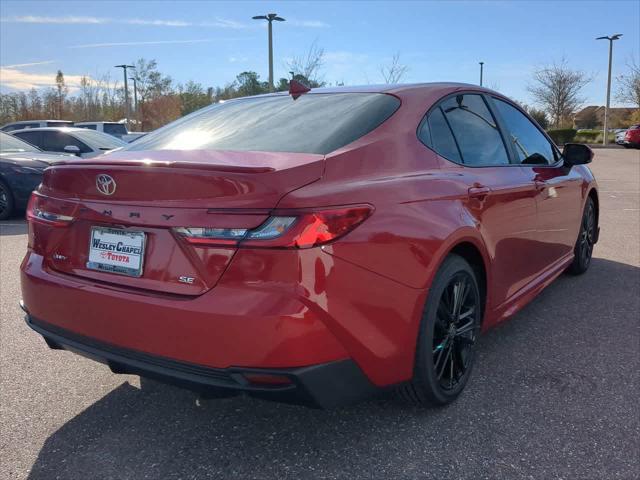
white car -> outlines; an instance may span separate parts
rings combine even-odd
[[[34,128],[53,127],[71,127],[74,125],[72,121],[58,120],[28,120],[26,121],[19,121],[8,123],[0,127],[0,131],[9,132],[18,130]]]
[[[146,132],[130,132],[128,131],[125,123],[119,122],[76,122],[73,127],[84,128],[111,135],[128,143],[145,135],[146,135]]]
[[[617,131],[616,130],[615,140],[616,144],[621,145],[625,144],[624,143],[625,135],[627,131],[626,129],[621,129]]]
[[[83,158],[91,158],[102,154],[108,151],[124,147],[126,143],[110,135],[103,133],[82,128],[71,128],[52,127],[48,128],[35,128],[23,130],[12,131],[11,134],[47,152],[64,153],[70,153]]]

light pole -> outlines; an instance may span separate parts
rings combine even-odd
[[[479,62],[480,68],[480,86],[483,86],[483,68],[484,62],[482,61]]]
[[[272,21],[285,21],[285,19],[281,17],[274,13],[270,13],[266,15],[257,16],[251,17],[255,20],[268,20],[268,35],[269,57],[269,84],[272,91],[274,90],[273,73],[273,56],[272,33]]]
[[[124,78],[124,83],[125,103],[125,107],[126,123],[128,129],[129,123],[130,109],[128,91],[128,85],[127,81],[128,77],[127,72],[127,68],[136,68],[132,65],[121,64],[123,65],[117,65],[113,68],[123,68]]]
[[[609,54],[608,71],[607,90],[605,111],[604,120],[604,126],[603,145],[607,145],[608,141],[608,121],[610,102],[611,77],[612,69],[612,63],[613,41],[618,40],[623,34],[616,34],[611,36],[607,36],[597,37],[596,40],[609,40]]]
[[[137,131],[139,126],[138,123],[138,110],[137,89],[137,81],[135,77],[129,77],[129,79],[133,81],[134,89],[134,116],[136,120],[136,129]]]

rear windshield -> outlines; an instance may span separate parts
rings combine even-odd
[[[125,135],[128,133],[125,125],[123,124],[118,123],[114,124],[105,123],[104,125],[103,123],[103,129],[104,133],[105,133],[113,135]]]
[[[344,94],[305,94],[295,100],[289,95],[257,97],[230,101],[209,106],[162,128],[129,145],[125,150],[188,150],[197,149],[243,151],[261,151],[326,154],[352,142],[373,130],[391,116],[400,105],[400,101],[391,95],[376,93],[348,93]]]
[[[70,121],[48,121],[47,124],[48,127],[67,127],[72,125],[74,123]]]

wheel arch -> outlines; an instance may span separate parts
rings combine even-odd
[[[482,307],[483,309],[482,322],[484,326],[487,315],[487,308],[490,304],[490,297],[491,273],[489,256],[484,243],[478,231],[474,229],[464,229],[443,245],[431,271],[429,277],[429,285],[431,285],[436,274],[447,257],[452,254],[458,255],[467,261],[472,267],[476,273],[482,300]]]

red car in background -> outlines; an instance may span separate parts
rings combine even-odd
[[[625,133],[622,145],[626,148],[640,148],[640,124],[636,125],[633,125],[629,127]]]
[[[358,400],[379,391],[395,388],[408,400],[421,405],[443,405],[455,399],[465,387],[473,367],[477,335],[518,311],[565,270],[578,274],[587,271],[598,234],[598,196],[595,180],[586,165],[593,153],[583,145],[567,144],[561,153],[548,136],[518,105],[495,92],[472,85],[441,83],[397,86],[304,90],[239,99],[213,105],[179,120],[100,160],[71,160],[48,169],[28,208],[29,243],[21,274],[23,301],[28,323],[53,348],[71,350],[106,363],[114,372],[140,374],[219,396],[244,392],[264,398],[328,407]]]

